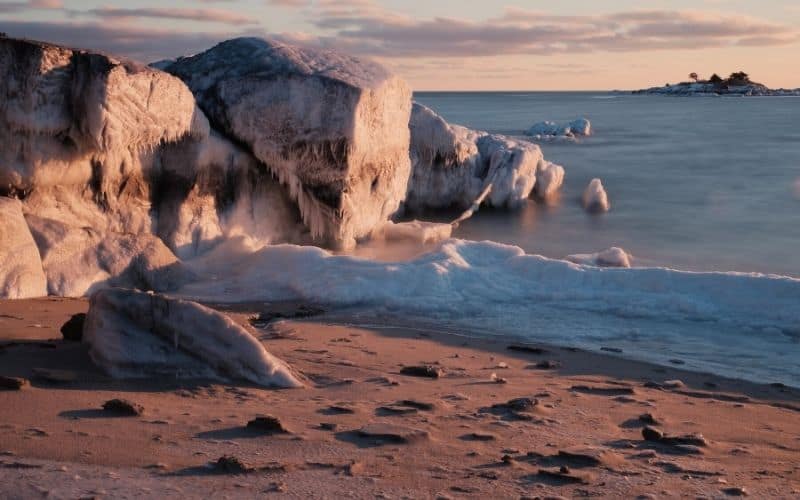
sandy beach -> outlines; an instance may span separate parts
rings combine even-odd
[[[800,390],[775,384],[756,384],[619,359],[614,353],[592,352],[541,345],[519,345],[501,338],[481,340],[404,326],[354,326],[333,315],[274,320],[253,329],[249,318],[310,312],[301,306],[237,306],[231,317],[251,329],[269,351],[289,363],[304,379],[305,389],[271,390],[232,380],[113,380],[93,366],[84,344],[63,339],[59,329],[74,314],[87,311],[87,300],[48,298],[0,302],[0,376],[25,378],[30,384],[20,390],[0,390],[0,495],[4,498],[175,498],[179,497],[244,498],[273,495],[301,498],[545,498],[566,497],[647,498],[740,496],[788,498],[800,495]],[[121,416],[101,409],[105,401],[120,397],[144,408],[140,416]],[[277,417],[260,428],[246,425],[257,416]]]

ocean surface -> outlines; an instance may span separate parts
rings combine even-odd
[[[540,142],[545,158],[564,166],[567,175],[560,199],[548,206],[531,201],[519,212],[483,210],[456,230],[455,237],[473,240],[490,240],[519,246],[528,252],[558,259],[574,253],[590,253],[618,245],[633,254],[635,266],[663,266],[682,270],[760,272],[800,277],[800,98],[736,98],[632,96],[598,92],[522,92],[454,93],[420,92],[414,98],[443,116],[448,122],[515,137],[538,121],[566,122],[582,116],[592,121],[594,136],[575,142]],[[580,194],[593,177],[601,178],[613,206],[608,214],[588,215],[580,208]]]

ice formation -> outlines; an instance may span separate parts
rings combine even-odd
[[[249,147],[258,159],[264,162],[288,188],[313,236],[319,240],[347,246],[365,236],[395,213],[405,195],[410,169],[408,154],[410,100],[411,92],[407,85],[377,64],[331,52],[297,48],[277,42],[253,38],[240,38],[224,42],[196,56],[180,59],[164,68],[185,81],[215,126]]]
[[[573,139],[577,137],[583,137],[592,135],[592,131],[591,122],[585,118],[579,118],[565,124],[560,124],[550,121],[538,122],[525,132],[525,135],[531,136],[537,139],[558,138],[568,138]]]
[[[590,182],[586,189],[584,191],[582,197],[582,203],[585,210],[591,213],[600,213],[610,211],[610,203],[606,192],[600,179],[594,177]]]
[[[22,204],[14,199],[0,197],[0,298],[15,299],[37,297],[47,295],[47,283],[38,249],[24,219],[22,211]]]
[[[444,208],[453,206],[463,208],[470,207],[487,187],[491,186],[485,203],[497,207],[516,207],[527,199],[539,178],[545,179],[548,166],[542,157],[540,148],[533,144],[450,124],[427,107],[414,102],[410,123],[411,143],[412,175],[404,207],[413,210]]]
[[[549,199],[558,193],[563,184],[565,175],[564,167],[545,160],[540,163],[537,173],[535,188],[535,192],[536,196],[542,199]]]
[[[100,367],[115,377],[138,377],[151,375],[205,376],[214,375],[244,379],[261,386],[302,387],[301,383],[284,362],[270,354],[256,338],[225,315],[193,302],[138,291],[111,288],[97,292],[92,296],[84,327],[83,342],[88,344],[91,358]]]
[[[612,247],[608,249],[600,252],[588,254],[576,254],[565,257],[565,260],[578,264],[595,266],[600,267],[612,267],[631,268],[631,255],[627,253],[624,249],[617,247]]]

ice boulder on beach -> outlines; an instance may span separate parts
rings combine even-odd
[[[92,296],[84,327],[82,341],[89,345],[90,358],[101,368],[114,377],[181,376],[187,377],[218,376],[245,380],[266,387],[302,387],[302,383],[284,362],[270,354],[254,336],[227,316],[197,303],[139,291],[114,288],[100,291]]]
[[[536,177],[535,192],[536,196],[542,199],[548,199],[552,197],[559,191],[563,184],[565,175],[565,171],[563,167],[554,163],[544,160],[539,166]]]
[[[610,210],[610,203],[606,192],[599,178],[592,179],[587,187],[584,191],[582,197],[582,203],[585,210],[591,213],[602,213]]]
[[[365,236],[395,213],[405,195],[410,169],[408,150],[411,92],[407,84],[377,64],[334,52],[301,48],[259,38],[239,38],[224,42],[200,54],[180,59],[163,68],[184,80],[213,124],[229,136],[246,145],[288,188],[313,236],[319,241],[346,246]]]
[[[39,252],[23,216],[21,204],[18,200],[0,196],[0,299],[17,299],[38,297],[47,295],[47,284]]]
[[[592,135],[592,129],[591,122],[585,118],[579,118],[565,124],[560,124],[550,121],[538,122],[525,132],[525,135],[531,136],[538,139],[559,138],[566,138],[573,139],[577,137],[583,137]]]
[[[432,110],[422,105],[414,103],[410,122],[412,170],[405,207],[412,210],[432,209],[452,207],[467,208],[491,185],[485,203],[498,208],[519,206],[527,199],[536,184],[540,166],[545,166],[540,148],[530,143],[449,124]]]
[[[613,247],[600,252],[588,254],[576,254],[565,257],[565,260],[578,264],[600,267],[610,267],[631,268],[631,255],[621,248],[617,247]]]

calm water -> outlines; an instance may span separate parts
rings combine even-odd
[[[684,98],[649,96],[616,96],[600,93],[418,93],[415,100],[432,108],[450,122],[496,133],[516,136],[536,122],[545,120],[568,121],[583,115],[591,120],[596,135],[577,143],[542,142],[544,157],[566,167],[566,179],[560,200],[550,207],[531,202],[517,213],[484,210],[460,227],[455,237],[497,241],[517,245],[532,253],[558,258],[568,254],[598,251],[613,246],[621,246],[636,256],[635,264],[692,270],[755,271],[800,277],[800,98]],[[612,202],[611,212],[598,216],[586,215],[578,203],[582,191],[593,177],[601,178]]]

